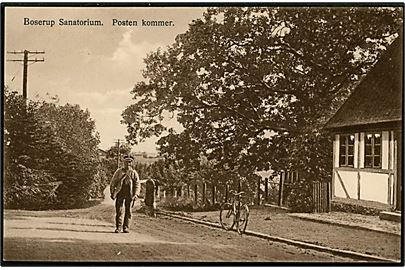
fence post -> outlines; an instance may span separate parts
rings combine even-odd
[[[190,184],[187,183],[187,196],[189,199],[190,195]]]
[[[213,183],[212,188],[212,204],[214,205],[216,200],[215,199],[216,191],[216,187]]]
[[[202,197],[203,205],[205,203],[206,199],[206,183],[204,182],[203,184]]]
[[[265,195],[264,201],[267,202],[268,200],[268,180],[270,179],[266,178],[265,179],[265,193],[264,197]]]
[[[331,197],[332,197],[331,192],[331,183],[329,180],[327,184],[326,188],[327,186],[328,200],[328,213],[332,211],[332,204],[331,200],[332,202]]]
[[[229,188],[228,184],[226,184],[225,189],[225,203],[228,202],[228,198]]]
[[[260,190],[261,192],[260,186],[261,182],[261,178],[262,177],[258,178],[257,185],[257,204],[259,207],[260,203]]]
[[[198,197],[198,192],[197,188],[198,190],[198,186],[199,185],[195,184],[194,191],[194,197],[195,203],[197,203]]]
[[[279,206],[282,206],[283,202],[283,192],[285,173],[284,171],[281,171],[280,179],[279,190]]]
[[[315,182],[312,182],[313,199],[313,212],[316,213],[317,213],[317,195]]]

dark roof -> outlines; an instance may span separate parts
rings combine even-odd
[[[343,105],[339,109],[333,117],[329,120],[325,126],[326,129],[341,129],[350,127],[370,125],[380,125],[385,123],[402,122],[403,67],[403,45],[402,34],[391,45],[372,69],[368,72],[367,76],[363,79]]]

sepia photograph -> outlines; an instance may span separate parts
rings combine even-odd
[[[223,266],[319,265],[336,266],[403,266],[403,139],[403,47],[404,3],[249,3],[7,3],[1,2],[2,43],[2,138],[2,266],[75,265],[127,265],[150,266],[196,265]]]

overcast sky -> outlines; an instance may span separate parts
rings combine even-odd
[[[45,62],[40,62],[30,65],[28,69],[28,98],[33,99],[37,95],[46,100],[47,93],[51,96],[59,96],[61,105],[66,103],[79,104],[81,108],[88,109],[96,123],[97,130],[100,134],[101,141],[100,148],[105,149],[110,148],[116,139],[123,139],[126,134],[126,127],[120,123],[121,113],[132,101],[130,91],[136,82],[142,80],[141,71],[144,67],[143,60],[147,53],[160,47],[164,48],[173,43],[176,35],[185,32],[193,19],[200,18],[205,8],[143,8],[139,7],[123,8],[71,8],[37,7],[28,8],[6,7],[5,12],[5,51],[12,51],[16,50],[45,51],[45,55],[36,55],[40,58],[45,57]],[[22,62],[6,62],[5,69],[5,84],[11,88],[22,92]],[[103,22],[103,26],[59,26],[57,21],[61,18],[68,20],[81,19],[99,20]],[[150,20],[172,20],[175,26],[161,27],[141,27],[141,19]],[[134,151],[155,152],[155,138],[133,148]],[[24,25],[24,17],[33,20],[55,20],[55,26]],[[111,26],[113,18],[121,20],[131,20],[138,21],[138,27]],[[22,59],[22,55],[5,54],[7,59]]]

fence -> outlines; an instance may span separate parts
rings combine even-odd
[[[204,182],[197,184],[191,184],[175,187],[168,189],[157,187],[156,195],[158,199],[163,198],[168,196],[173,197],[183,197],[192,198],[195,203],[200,202],[207,204],[219,204],[230,200],[230,196],[229,192],[231,189],[240,191],[241,187],[240,184],[236,186],[226,185],[221,185],[209,184]],[[265,203],[271,203],[283,207],[288,206],[286,203],[288,199],[290,189],[292,184],[300,179],[300,174],[296,171],[281,171],[280,173],[276,174],[271,177],[263,179],[262,178],[258,179],[255,189],[256,189],[253,202],[258,205]],[[317,213],[330,212],[331,208],[330,187],[330,182],[325,182],[313,181],[312,186],[313,212]]]
[[[313,212],[316,213],[321,213],[330,212],[331,210],[330,186],[330,182],[326,182],[314,181],[312,186],[313,188],[313,203],[314,207]]]

